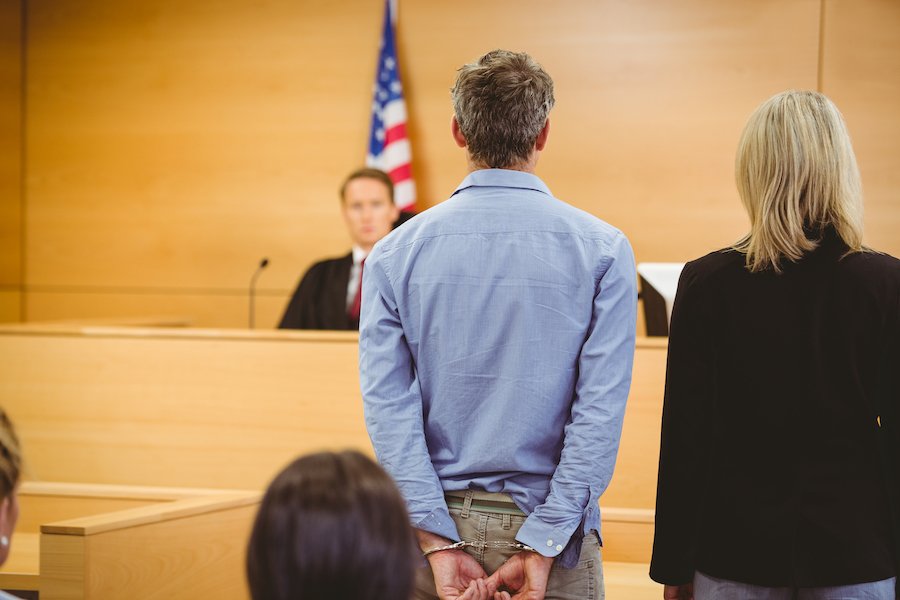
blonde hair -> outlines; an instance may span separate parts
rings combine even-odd
[[[780,273],[782,259],[797,261],[806,253],[816,248],[825,230],[831,227],[849,248],[850,252],[862,251],[862,198],[860,177],[849,135],[842,117],[836,106],[823,94],[810,91],[787,91],[774,96],[758,107],[750,117],[739,142],[735,166],[737,189],[751,220],[751,229],[748,235],[732,247],[746,255],[746,264],[750,271],[760,271],[771,268]]]
[[[18,483],[22,464],[21,454],[19,441],[14,428],[5,411],[0,407],[0,499],[9,497]]]

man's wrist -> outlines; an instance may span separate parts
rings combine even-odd
[[[431,549],[450,545],[455,543],[454,541],[447,538],[431,532],[417,528],[415,531],[417,540],[421,551],[424,553]]]
[[[462,549],[466,544],[465,542],[461,541],[460,542],[452,543],[446,545],[433,547],[426,549],[422,548],[423,556],[426,558],[433,554],[445,551]]]
[[[556,557],[548,557],[541,554],[533,550],[529,552],[525,560],[534,560],[538,561],[547,565],[551,565],[556,559]]]

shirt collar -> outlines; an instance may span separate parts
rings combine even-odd
[[[470,173],[455,190],[454,194],[471,187],[503,187],[535,190],[552,197],[551,191],[542,180],[533,174],[520,171],[504,169],[480,169]]]
[[[358,265],[366,258],[367,254],[363,249],[356,245],[353,245],[352,250],[352,260],[354,266]]]

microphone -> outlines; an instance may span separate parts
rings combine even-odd
[[[249,288],[249,329],[254,329],[255,323],[255,301],[256,283],[258,278],[262,272],[269,264],[269,259],[264,257],[261,260],[257,268],[254,272],[251,278]]]

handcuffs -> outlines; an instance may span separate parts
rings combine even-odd
[[[494,541],[467,541],[463,540],[449,545],[429,549],[423,552],[423,556],[427,557],[431,554],[438,552],[447,550],[460,549],[467,547],[482,549],[515,549],[513,550],[536,552],[534,548],[518,542]]]

